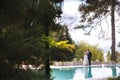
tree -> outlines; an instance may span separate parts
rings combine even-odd
[[[117,62],[119,62],[120,60],[120,52],[116,51],[117,60],[116,58]],[[107,60],[110,61],[112,60],[110,59],[112,55],[111,55],[109,51],[107,54]]]
[[[44,43],[43,44],[44,40],[42,40],[42,36],[47,33],[48,27],[46,30],[46,24],[49,25],[49,24],[53,19],[55,16],[55,10],[48,0],[10,0],[1,0],[0,3],[0,42],[0,61],[1,59],[0,66],[0,70],[2,74],[0,74],[1,78],[0,79],[2,80],[6,80],[14,78],[19,75],[14,76],[16,70],[17,71],[19,70],[15,68],[21,67],[20,66],[22,61],[23,61],[27,64],[25,65],[31,64],[35,66],[36,67],[40,65],[43,60],[47,58],[44,58],[45,54],[45,47],[44,49],[45,44]],[[19,78],[17,78],[17,80],[21,79]],[[25,70],[24,72],[26,72]],[[19,74],[21,74],[20,72]]]
[[[57,41],[57,42],[53,40],[51,40],[50,43],[50,54],[51,52],[50,57],[51,61],[69,61],[73,59],[74,53],[73,52],[75,48],[74,44],[70,44],[69,45],[68,40],[61,41]]]
[[[117,62],[120,62],[120,52],[118,52],[116,51],[117,58]]]
[[[57,28],[57,30],[50,30],[49,39],[50,39],[49,43],[50,41],[49,45],[50,43],[50,59],[53,61],[69,61],[73,59],[74,53],[74,48],[75,50],[74,45],[72,42],[72,40],[68,32],[68,30],[66,26],[63,26],[59,24],[57,24],[55,28]]]
[[[97,61],[95,60],[103,61],[104,60],[103,57],[103,53],[101,49],[97,48],[97,45],[93,46],[92,46],[89,44],[85,42],[82,42],[78,45],[76,45],[77,47],[75,51],[75,56],[77,60],[83,59],[84,54],[83,54],[86,49],[89,49],[92,53],[92,61]]]
[[[120,9],[119,4],[120,2],[117,0],[93,0],[95,1],[91,0],[87,0],[86,3],[88,3],[88,5],[84,5],[80,6],[79,10],[80,10],[81,13],[82,11],[82,21],[85,22],[83,21],[88,21],[89,27],[90,25],[90,24],[94,23],[94,20],[98,18],[99,19],[101,19],[97,22],[96,23],[102,22],[101,21],[105,18],[110,14],[111,14],[111,28],[112,34],[111,32],[112,40],[111,51],[112,53],[111,60],[116,62],[115,46],[115,10],[118,10],[118,14],[119,12],[119,7]],[[92,16],[89,16],[89,14],[90,14],[93,13]],[[104,15],[104,18],[103,17]]]
[[[107,56],[107,61],[111,61],[110,57],[111,57],[110,51],[108,51]]]

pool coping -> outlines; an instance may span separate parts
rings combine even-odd
[[[74,68],[84,67],[88,67],[92,66],[90,67],[95,67],[102,66],[100,67],[111,66],[117,66],[115,65],[120,66],[120,64],[98,64],[96,65],[92,65],[88,66],[90,65],[87,66],[81,65],[70,65],[60,66],[62,65],[59,66],[51,65],[50,68]]]

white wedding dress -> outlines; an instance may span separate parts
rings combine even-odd
[[[84,66],[88,65],[88,58],[87,53],[84,53],[83,65],[86,65]]]

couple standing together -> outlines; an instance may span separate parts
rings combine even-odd
[[[89,50],[89,49],[84,52],[84,57],[83,64],[84,66],[91,65],[91,62],[92,54]]]

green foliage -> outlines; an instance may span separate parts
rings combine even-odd
[[[50,45],[49,46],[51,50],[50,49],[51,59],[53,61],[69,61],[73,59],[75,47],[73,43],[72,45],[72,40],[70,36],[69,35],[68,30],[66,26],[57,25],[58,27],[59,28],[55,31],[56,30],[51,30],[50,33],[50,37],[49,38],[45,37],[47,38],[44,37],[44,40],[48,41]]]
[[[91,45],[84,42],[82,42],[78,45],[77,46],[77,47],[75,51],[76,51],[75,54],[75,58],[76,56],[77,60],[83,59],[84,54],[83,54],[85,50],[89,49],[92,53],[92,61],[97,61],[95,60],[103,61],[103,54],[102,50],[97,48],[97,44],[96,46],[91,46]]]
[[[120,62],[120,52],[116,51],[115,54],[117,56],[117,60],[116,58],[117,62]],[[111,61],[111,53],[109,51],[107,54],[107,60],[110,61]]]
[[[120,47],[120,41],[117,46]]]
[[[119,14],[119,10],[120,6],[119,7],[120,1],[118,0],[93,0],[95,1],[91,0],[86,0],[87,4],[88,3],[87,5],[85,4],[80,5],[79,10],[82,14],[81,17],[81,19],[82,17],[81,22],[88,22],[88,25],[84,26],[85,27],[91,27],[91,30],[94,26],[95,28],[97,24],[98,26],[99,24],[103,19],[104,21],[106,17],[111,16],[111,28],[112,36],[111,34],[112,38],[112,46],[111,50],[112,48],[111,53],[112,53],[111,60],[115,62],[116,62],[115,49],[115,28],[114,30],[115,26],[115,13],[118,13],[118,16],[120,16]],[[90,29],[89,33],[91,31]]]
[[[111,61],[111,57],[110,50],[107,54],[107,60],[110,61]]]
[[[84,52],[87,48],[87,44],[83,42],[81,42],[78,46],[77,44],[77,48],[75,50],[75,56],[77,59],[78,60],[82,58],[83,60],[84,53],[83,55]]]
[[[21,80],[22,79],[22,80],[26,80],[27,79],[27,80],[48,80],[43,73],[45,72],[41,70],[30,70],[29,68],[28,70],[18,69],[17,68],[15,69],[12,68],[10,69],[10,68],[6,68],[7,70],[4,71],[1,71],[0,75],[1,74],[1,80]],[[6,76],[6,74],[10,76]],[[3,69],[3,68],[2,68]],[[1,70],[1,69],[0,70]],[[9,69],[9,70],[8,69]],[[8,71],[7,70],[8,70]],[[5,73],[6,72],[6,73]]]
[[[51,60],[57,56],[60,60],[70,60],[73,56],[73,51],[74,47],[72,44],[68,44],[69,42],[70,41],[66,41],[56,42],[61,40],[59,39],[56,41],[55,41],[48,36],[49,30],[51,31],[55,31],[61,27],[57,25],[56,29],[55,26],[54,20],[53,20],[56,16],[55,12],[56,12],[51,3],[50,0],[1,0],[0,3],[0,72],[1,72],[0,76],[1,76],[0,80],[39,80],[37,79],[43,80],[47,80],[47,79],[43,77],[45,76],[38,73],[40,72],[28,70],[21,70],[17,68],[24,62],[25,65],[29,65],[30,64],[34,66],[35,67],[39,66],[39,65],[44,63],[47,59],[45,58],[48,53],[51,55]],[[45,48],[47,41],[50,45],[50,48],[46,50]],[[63,35],[66,37],[68,37],[64,39],[67,40],[68,38],[70,36],[66,35]],[[67,31],[63,31],[66,32],[68,34],[68,29]],[[49,45],[46,46],[49,47]],[[55,56],[52,55],[55,54]],[[50,63],[46,64],[49,65],[49,64]]]
[[[14,79],[16,80],[19,80],[23,78],[26,80],[33,80],[31,79],[37,80],[35,77],[31,78],[33,76],[29,76],[33,74],[24,75],[28,71],[23,70],[23,72],[20,71],[16,72],[18,69],[16,71],[16,67],[18,67],[22,64],[22,60],[26,65],[30,64],[35,66],[36,67],[40,65],[42,63],[43,65],[44,60],[44,56],[46,52],[44,48],[45,45],[43,39],[42,41],[42,37],[45,31],[45,26],[46,24],[50,24],[53,19],[55,16],[55,11],[53,7],[50,3],[49,0],[1,0],[0,3],[0,43],[0,70],[1,74],[0,75],[2,78],[0,78],[0,80],[14,80],[13,78],[17,77],[17,76],[20,78]],[[15,77],[15,73],[18,74]],[[19,76],[20,73],[23,76]],[[29,77],[28,79],[27,77],[28,75]],[[38,78],[41,79],[43,78]]]
[[[104,15],[106,17],[111,10],[109,10],[109,7],[113,4],[112,0],[94,0],[95,1],[91,0],[86,0],[86,3],[89,5],[82,4],[81,6],[80,4],[79,11],[82,12],[82,17],[81,15],[83,23],[84,21],[91,22],[95,22],[93,20],[97,18],[103,18]],[[115,2],[116,8],[117,9],[118,8],[119,10],[119,5],[118,7],[119,1],[117,0],[113,0]],[[93,13],[91,17],[89,14]]]
[[[116,52],[117,60],[117,62],[120,62],[120,52]]]
[[[57,31],[53,30],[55,31],[51,30],[50,35],[52,37],[57,41],[61,41],[68,40],[68,43],[72,44],[73,43],[70,35],[68,30],[67,26],[62,26],[58,24],[54,27],[58,28],[55,30]]]
[[[108,78],[108,80],[120,80],[120,76],[112,78]]]
[[[69,45],[68,40],[64,41],[57,41],[54,39],[50,37],[44,37],[46,36],[42,37],[45,39],[42,39],[49,42],[49,49],[46,51],[44,52],[49,53],[50,57],[50,60],[53,61],[69,61],[73,59],[75,46],[73,45],[75,44],[70,44]]]
[[[73,57],[74,53],[73,55],[75,47],[73,44],[68,44],[68,41],[60,41],[58,42],[52,41],[50,42],[51,48],[50,46],[51,52],[50,51],[51,55],[51,60],[54,61],[69,61],[73,59]]]
[[[75,49],[74,45],[70,44],[68,44],[68,40],[66,41],[61,41],[56,43],[56,47],[61,48],[65,48],[72,52],[73,52],[74,47]]]

